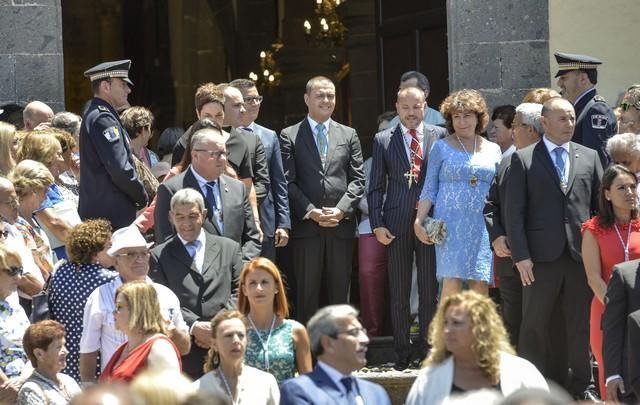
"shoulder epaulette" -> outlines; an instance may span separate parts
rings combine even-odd
[[[600,95],[595,95],[593,99],[595,100],[593,101],[599,102],[606,103],[606,102],[605,98]]]
[[[100,105],[97,106],[98,110],[99,110],[103,112],[109,112],[109,109],[107,107]]]

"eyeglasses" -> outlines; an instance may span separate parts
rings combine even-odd
[[[628,111],[632,107],[639,111],[640,111],[640,102],[638,102],[634,104],[628,103],[622,103],[621,102],[620,107],[622,110],[624,112]]]
[[[227,157],[227,152],[225,151],[214,151],[202,149],[193,149],[197,152],[204,152],[208,153],[211,158],[215,158],[218,159],[222,157],[223,156]]]
[[[327,335],[333,339],[337,339],[337,335],[344,334],[353,337],[359,337],[361,333],[367,336],[367,332],[365,328],[361,327],[354,327],[356,328],[352,328],[342,331],[335,332],[329,335]]]
[[[2,270],[6,271],[10,276],[14,277],[18,277],[23,275],[24,270],[22,266],[11,266]]]
[[[143,252],[139,252],[121,253],[113,255],[116,257],[132,258],[135,259],[141,258],[145,258],[151,254],[147,251]]]
[[[250,97],[245,97],[244,100],[245,104],[260,104],[263,100],[263,96],[248,96]]]

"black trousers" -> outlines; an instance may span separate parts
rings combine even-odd
[[[426,351],[426,338],[428,326],[435,312],[438,287],[435,265],[435,251],[433,245],[426,245],[418,240],[413,232],[395,236],[397,237],[387,246],[388,267],[387,272],[389,281],[390,311],[392,322],[395,349],[400,359],[409,355],[410,347],[410,297],[413,263],[415,256],[417,271],[417,279],[419,295],[419,308],[418,312],[420,329],[418,346]]]
[[[499,284],[500,298],[502,318],[509,336],[512,346],[517,347],[522,316],[522,283],[519,274],[510,257],[503,258],[499,257],[495,260],[496,272],[500,276]]]
[[[588,285],[582,263],[576,262],[566,250],[555,262],[534,262],[533,272],[535,281],[532,285],[523,287],[523,305],[522,320],[519,341],[519,354],[533,363],[545,377],[549,378],[562,385],[573,395],[582,393],[589,385],[592,378],[591,373],[589,347],[589,316],[592,293]],[[563,314],[565,337],[564,342],[559,342],[551,336],[560,334],[557,321],[558,311]],[[572,370],[571,378],[567,380],[567,368],[557,363],[566,357],[569,368]]]
[[[305,324],[323,304],[329,305],[336,304],[347,304],[349,299],[349,293],[355,237],[351,238],[335,238],[331,230],[323,230],[319,237],[291,239],[292,246],[293,264],[297,287],[297,301],[296,316],[298,321]]]

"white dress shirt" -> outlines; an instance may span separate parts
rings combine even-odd
[[[569,142],[565,143],[561,145],[558,145],[550,141],[546,136],[543,136],[543,141],[545,146],[548,151],[554,167],[557,167],[556,160],[556,155],[554,151],[558,146],[562,148],[567,152],[562,154],[562,158],[564,163],[564,172],[563,177],[561,180],[566,183],[568,179],[568,175],[570,167],[569,151]]]

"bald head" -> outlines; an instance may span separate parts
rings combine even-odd
[[[6,178],[0,176],[0,220],[13,224],[17,221],[18,215],[18,198],[14,187],[11,181]]]
[[[425,100],[425,92],[418,87],[411,86],[400,89],[397,95],[396,110],[400,120],[407,129],[417,129],[421,122],[422,122],[426,105]]]
[[[54,115],[53,110],[49,106],[42,102],[38,101],[32,101],[27,105],[23,111],[23,117],[24,129],[28,131],[34,130],[39,124],[44,123],[50,123]]]
[[[565,109],[571,108],[573,111],[573,105],[567,100],[563,98],[551,98],[544,103],[542,108],[541,115],[544,116],[548,116],[550,112]]]
[[[544,130],[544,136],[553,143],[559,146],[571,141],[574,132],[576,119],[573,105],[565,99],[557,98],[553,98],[543,104],[542,115],[540,121]]]

